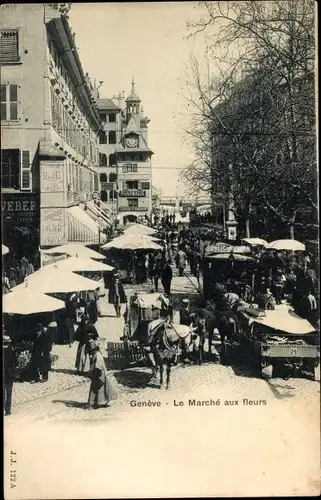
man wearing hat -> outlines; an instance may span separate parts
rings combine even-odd
[[[189,317],[191,312],[190,309],[190,302],[188,298],[184,298],[182,301],[182,305],[179,310],[180,324],[189,326],[191,322]]]
[[[116,316],[119,318],[121,315],[121,304],[123,303],[127,303],[127,298],[124,289],[123,285],[120,280],[120,278],[118,272],[115,272],[112,279],[109,289],[109,292],[108,297],[109,303],[111,303],[115,306]]]
[[[3,403],[4,411],[5,415],[11,415],[12,392],[14,377],[15,361],[15,357],[14,352],[12,346],[12,342],[9,336],[3,334],[3,358],[4,370],[3,372],[4,376],[3,399]]]

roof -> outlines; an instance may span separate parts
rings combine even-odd
[[[114,103],[111,99],[107,98],[101,98],[97,99],[97,106],[100,112],[101,111],[106,110],[110,110],[121,111],[121,108]]]
[[[130,101],[141,102],[141,101],[137,94],[132,90],[131,94],[127,97],[126,102]]]
[[[134,78],[131,83],[132,87],[132,89],[131,94],[127,97],[126,102],[132,101],[137,102],[141,102],[140,98],[139,98],[135,92],[135,83]]]
[[[131,115],[127,125],[126,126],[126,130],[125,135],[132,133],[140,134],[140,117],[137,115]]]

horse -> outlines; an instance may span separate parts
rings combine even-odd
[[[191,320],[194,327],[197,327],[197,332],[200,338],[200,358],[202,362],[204,358],[204,349],[205,339],[208,338],[208,351],[211,356],[212,354],[212,345],[214,333],[214,330],[217,326],[217,321],[216,314],[215,310],[209,310],[205,308],[198,308],[191,312],[189,317]],[[219,356],[216,350],[216,352],[214,353],[218,361],[219,360]]]
[[[152,364],[152,379],[156,378],[159,367],[160,375],[160,387],[163,386],[164,365],[166,365],[166,390],[170,385],[171,368],[173,364],[177,364],[181,350],[186,355],[189,349],[195,352],[198,349],[195,334],[196,328],[189,326],[176,324],[172,323],[169,317],[164,320],[160,319],[154,320],[150,322],[148,330],[148,339],[145,346],[146,356]]]
[[[219,311],[217,315],[217,327],[220,335],[221,343],[221,356],[223,359],[225,365],[228,357],[227,353],[226,340],[230,343],[239,331],[239,323],[236,314],[233,310],[228,310],[224,311]]]

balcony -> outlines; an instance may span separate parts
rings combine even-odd
[[[145,190],[137,189],[129,189],[121,191],[120,190],[119,196],[122,197],[146,197],[146,192]]]
[[[122,206],[118,208],[119,213],[120,212],[146,212],[148,211],[148,207],[139,207],[141,206],[136,207]]]

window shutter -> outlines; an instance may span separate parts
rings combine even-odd
[[[22,150],[20,151],[21,159],[21,174],[20,189],[23,190],[30,190],[31,188],[31,176],[30,155],[30,151],[28,150]]]
[[[4,64],[7,63],[13,63],[19,61],[18,38],[18,30],[1,30],[0,47],[0,63]]]

